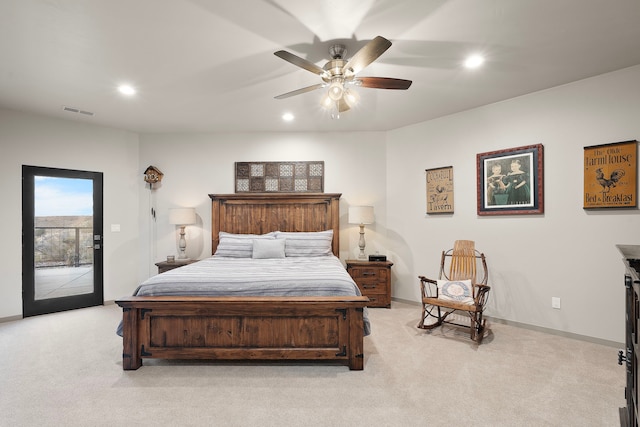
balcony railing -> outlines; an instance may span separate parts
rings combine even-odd
[[[35,268],[41,268],[67,266],[77,267],[83,265],[88,265],[93,264],[93,244],[92,227],[35,227],[34,240],[34,262]]]

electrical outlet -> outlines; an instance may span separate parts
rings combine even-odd
[[[561,299],[558,297],[552,297],[552,303],[551,301],[552,308],[559,309],[561,308]]]

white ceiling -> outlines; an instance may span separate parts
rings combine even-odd
[[[393,129],[634,65],[640,64],[640,0],[181,0],[1,0],[0,5],[0,106],[139,132],[376,131]],[[319,105],[321,90],[277,101],[274,96],[321,82],[318,76],[277,58],[272,52],[283,49],[323,66],[328,59],[328,47],[336,41],[345,42],[350,56],[378,34],[394,43],[380,58],[358,75],[409,79],[414,83],[406,92],[360,88],[361,104],[334,121]],[[465,55],[481,51],[488,59],[483,69],[467,70],[460,67]],[[115,90],[124,81],[138,88],[138,94],[128,99]],[[63,111],[63,105],[95,113],[94,117]],[[286,110],[297,115],[293,123],[284,123],[280,117]]]

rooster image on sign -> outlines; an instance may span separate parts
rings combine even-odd
[[[625,175],[625,171],[621,169],[617,169],[611,172],[610,176],[607,180],[601,168],[597,168],[595,172],[597,181],[603,188],[602,192],[610,192],[611,188],[616,186],[617,182]]]

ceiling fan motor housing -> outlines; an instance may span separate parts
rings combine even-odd
[[[347,50],[345,45],[341,44],[335,44],[331,46],[330,46],[329,50],[330,58],[335,59],[344,59],[347,53]]]
[[[332,59],[325,64],[323,68],[326,72],[322,77],[325,82],[329,83],[333,81],[337,78],[344,78],[343,72],[343,68],[347,61],[343,59]]]

